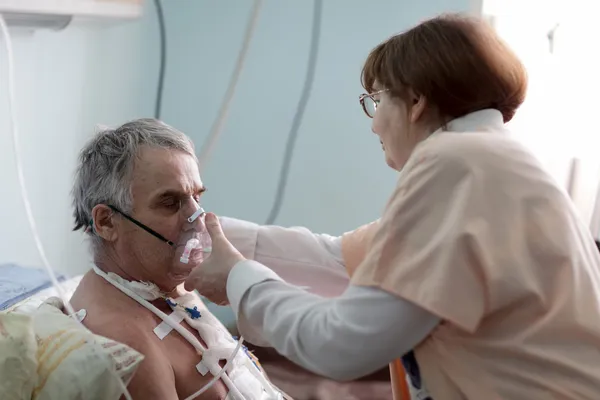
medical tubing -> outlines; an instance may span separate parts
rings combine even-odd
[[[237,345],[232,354],[227,360],[223,368],[215,375],[211,381],[210,381],[199,390],[184,400],[192,400],[202,394],[215,384],[223,375],[237,354],[241,347],[244,340],[240,335]],[[243,397],[239,400],[243,400]]]
[[[95,266],[93,266],[94,271],[108,282],[150,311],[157,315],[160,319],[168,324],[180,334],[199,351],[205,352],[206,348],[185,328],[181,325],[173,322],[170,317],[137,294],[109,277],[106,273]],[[239,391],[228,376],[223,374],[226,369],[229,365],[231,360],[235,358],[243,340],[241,336],[238,343],[231,356],[227,360],[226,364],[217,375],[197,392],[187,399],[192,399],[203,393],[211,387],[221,376],[229,390],[233,392],[234,398],[243,400],[244,396]]]
[[[66,294],[52,270],[49,261],[46,256],[37,228],[33,215],[26,187],[20,154],[19,135],[19,131],[15,113],[16,100],[14,83],[15,79],[14,72],[14,64],[12,42],[9,35],[7,26],[3,15],[0,15],[0,27],[6,43],[7,61],[9,108],[9,122],[13,138],[13,150],[15,154],[16,167],[20,189],[20,193],[25,209],[27,218],[37,250],[53,284],[56,287],[60,297],[66,303]],[[75,314],[70,305],[64,304],[70,314]]]
[[[161,0],[154,0],[159,28],[160,50],[160,60],[159,75],[156,95],[154,117],[159,120],[161,118],[162,108],[162,104],[166,66],[167,49],[166,28],[164,13],[161,2]]]
[[[311,36],[311,43],[305,80],[302,93],[300,98],[288,136],[277,188],[274,201],[270,212],[266,220],[265,224],[270,225],[274,223],[278,216],[282,206],[289,175],[292,160],[300,127],[304,116],[305,109],[309,99],[314,81],[318,56],[322,16],[323,0],[314,0],[313,16],[313,20]]]
[[[234,400],[235,399],[245,400],[245,397],[233,383],[229,377],[225,372],[221,373],[221,378],[227,387],[230,391],[227,395],[233,395],[231,396]],[[207,390],[213,385],[212,380],[205,386],[211,384],[212,385],[207,387]],[[217,375],[223,371],[227,371],[223,367],[222,370],[217,373]],[[204,389],[204,387],[200,389]]]
[[[187,241],[187,242],[184,248],[184,250],[180,258],[180,262],[186,264],[189,262],[189,258],[191,254],[192,250],[200,246],[200,241],[196,238],[192,238]]]
[[[200,152],[199,158],[200,173],[205,165],[216,144],[216,142],[222,131],[229,112],[230,106],[236,90],[239,79],[245,63],[252,38],[254,34],[263,0],[255,0],[246,29],[243,44],[238,56],[236,64],[221,106],[219,112],[206,140],[204,141]]]
[[[273,397],[277,395],[271,384],[265,377],[262,373],[258,368],[251,368],[251,372],[262,384],[265,390],[269,395]]]
[[[55,287],[69,315],[74,317],[75,313],[46,256],[42,242],[36,225],[28,195],[23,170],[18,136],[19,132],[16,111],[16,96],[14,66],[14,56],[12,42],[4,16],[0,13],[0,29],[5,40],[6,52],[7,60],[9,123],[12,135],[16,167],[20,189],[20,193],[25,209],[28,222],[38,253],[54,287]],[[126,400],[133,400],[124,383],[117,373],[115,367],[93,335],[83,324],[78,318],[73,318],[90,337],[94,350],[99,351],[100,358],[106,360],[109,373],[115,377]]]
[[[137,294],[109,277],[106,273],[94,265],[93,268],[95,272],[118,289],[147,309],[155,314],[163,321],[167,323],[171,326],[198,350],[198,351],[205,352],[206,348],[185,328],[182,325],[168,322],[172,320],[170,317]]]

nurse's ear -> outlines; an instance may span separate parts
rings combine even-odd
[[[115,219],[115,214],[113,210],[104,204],[98,204],[92,210],[92,227],[95,234],[110,242],[114,241],[118,238],[117,225]]]
[[[424,115],[428,102],[424,95],[417,94],[410,90],[409,95],[410,95],[409,112],[409,121],[413,124],[419,121]]]

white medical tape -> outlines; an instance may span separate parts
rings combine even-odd
[[[80,310],[71,315],[71,316],[76,318],[79,322],[82,322],[85,318],[87,316],[87,312],[86,309],[80,309]]]
[[[193,215],[188,218],[188,222],[191,223],[192,223],[199,217],[204,214],[205,214],[205,210],[201,207],[195,211]]]
[[[203,362],[204,361],[200,361],[196,366],[197,371],[203,376],[207,374],[210,370]]]
[[[160,340],[162,340],[175,328],[171,324],[166,321],[162,321],[157,327],[155,327],[153,331]],[[169,317],[174,324],[180,324],[184,319],[184,317],[181,313],[174,312],[170,314],[169,313]]]

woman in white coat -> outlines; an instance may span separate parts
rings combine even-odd
[[[215,302],[232,304],[243,334],[253,342],[270,345],[291,360],[319,374],[346,381],[370,373],[401,357],[414,387],[426,387],[434,400],[600,399],[600,260],[593,239],[566,195],[527,150],[511,138],[504,126],[514,115],[526,95],[527,80],[523,65],[489,27],[480,20],[447,15],[426,21],[410,30],[387,40],[372,50],[363,68],[362,82],[368,93],[360,97],[364,112],[373,119],[372,129],[382,143],[388,165],[401,172],[396,188],[370,240],[360,242],[366,247],[347,288],[341,239],[278,228],[229,226],[228,235],[241,252],[226,239],[214,214],[207,215],[207,227],[213,239],[213,254],[187,279],[186,288],[195,288]],[[296,271],[286,269],[282,261],[305,265]],[[315,294],[285,282],[284,277],[321,294]],[[266,266],[275,267],[281,275]]]

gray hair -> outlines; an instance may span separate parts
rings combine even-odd
[[[141,147],[146,146],[157,148],[176,150],[189,154],[197,161],[193,143],[185,134],[162,122],[154,119],[139,119],[127,123],[116,129],[102,129],[85,145],[80,154],[74,185],[72,191],[75,225],[73,230],[83,229],[92,235],[92,244],[99,244],[103,241],[90,230],[92,223],[92,209],[99,204],[109,204],[116,207],[126,213],[130,213],[132,209],[131,182],[131,174],[135,160],[139,153]]]

